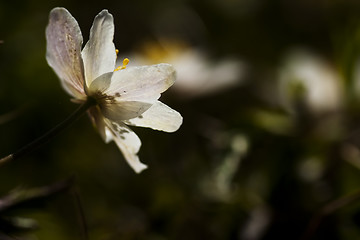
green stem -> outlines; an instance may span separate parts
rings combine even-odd
[[[61,132],[68,127],[75,121],[85,113],[90,107],[95,105],[96,101],[92,98],[88,98],[82,105],[63,121],[46,133],[23,147],[17,151],[7,156],[0,159],[0,166],[3,164],[21,157],[31,152],[43,144],[47,142],[56,136]]]

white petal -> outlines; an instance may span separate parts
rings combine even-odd
[[[110,87],[103,93],[113,96],[117,96],[118,101],[134,101],[154,103],[160,96],[160,94],[166,90],[174,83],[175,79],[175,69],[171,65],[167,64],[159,64],[155,65],[136,67],[131,67],[121,70],[114,72],[110,85]]]
[[[137,135],[129,128],[124,124],[112,122],[106,119],[106,123],[107,125],[114,135],[114,140],[116,144],[120,149],[129,165],[134,169],[136,173],[139,173],[148,167],[145,164],[141,163],[137,154],[141,146],[141,142]]]
[[[108,96],[103,93],[109,88],[111,81],[111,76],[113,75],[113,71],[109,73],[106,73],[100,76],[92,82],[88,90],[88,94],[98,100],[99,105],[104,116],[109,119],[115,121],[126,120],[137,117],[150,108],[152,104],[150,103],[135,101],[123,101],[121,97],[117,94],[114,96]]]
[[[152,106],[152,104],[148,103],[132,101],[126,101],[122,102],[122,101],[118,102],[114,100],[106,100],[102,102],[101,101],[100,106],[103,115],[113,121],[118,121],[131,119],[139,116],[142,114]]]
[[[88,111],[89,116],[92,121],[92,122],[98,130],[99,133],[103,140],[107,143],[113,140],[113,135],[105,123],[104,118],[98,106],[97,106],[90,108]]]
[[[69,94],[76,98],[81,99],[85,97],[84,88],[84,75],[83,64],[81,56],[81,46],[83,41],[80,29],[77,22],[65,8],[55,8],[50,12],[48,25],[46,29],[47,49],[46,58],[49,64],[60,78],[62,85]]]
[[[92,82],[88,88],[87,91],[90,96],[93,96],[100,93],[102,94],[108,89],[110,85],[113,72],[110,72],[103,74],[98,77],[94,80]]]
[[[82,55],[84,63],[85,71],[86,86],[90,86],[91,82],[101,75],[108,72],[113,72],[115,68],[116,55],[115,48],[113,41],[114,29],[113,16],[109,14],[107,10],[102,10],[95,18],[92,27],[90,31],[90,35],[89,40],[82,51]]]
[[[176,111],[159,101],[155,102],[148,110],[138,117],[125,121],[126,124],[134,126],[147,127],[157,130],[168,132],[173,132],[179,129],[182,123],[183,119],[181,115]]]

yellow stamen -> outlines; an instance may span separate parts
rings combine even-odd
[[[130,60],[127,58],[126,57],[123,61],[123,65],[118,67],[113,71],[116,71],[126,69],[126,67],[128,64]]]
[[[116,59],[117,59],[119,51],[118,49],[115,49],[116,55]]]

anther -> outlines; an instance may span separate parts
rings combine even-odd
[[[126,67],[128,64],[130,60],[127,58],[126,57],[123,61],[123,65],[118,67],[113,71],[116,71],[126,69]]]

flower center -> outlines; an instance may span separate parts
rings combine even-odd
[[[99,104],[100,108],[102,104],[107,103],[114,103],[116,102],[114,98],[118,96],[113,96],[107,95],[102,92],[99,90],[97,91],[93,94],[92,93],[91,98],[92,98]]]

